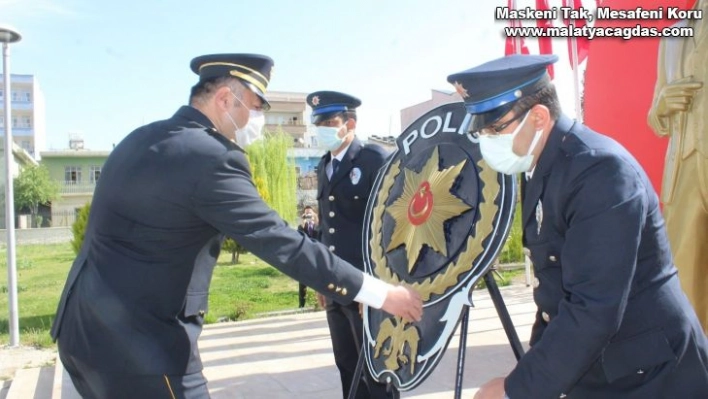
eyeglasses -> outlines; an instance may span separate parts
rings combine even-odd
[[[483,128],[473,133],[473,137],[478,137],[482,135],[489,136],[497,136],[504,130],[512,123],[520,119],[525,117],[530,111],[532,107],[529,107],[526,111],[518,113],[511,119],[501,124],[497,125],[492,125]]]

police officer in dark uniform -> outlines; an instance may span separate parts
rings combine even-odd
[[[344,304],[357,300],[417,320],[423,307],[418,296],[405,288],[391,286],[361,272],[303,234],[291,229],[259,198],[242,145],[259,138],[263,124],[263,111],[269,108],[265,95],[273,63],[269,57],[250,54],[217,54],[194,58],[190,67],[201,79],[192,89],[189,106],[182,106],[172,118],[142,126],[130,134],[114,149],[105,164],[94,195],[84,242],[67,278],[51,333],[58,341],[59,355],[79,393],[86,398],[209,398],[197,344],[208,307],[208,289],[224,235],[228,235],[257,256],[292,277]]]
[[[355,109],[362,104],[359,99],[347,94],[331,91],[319,91],[307,95],[307,102],[312,108],[311,121],[316,127],[317,146],[327,151],[320,161],[318,167],[318,209],[320,228],[320,240],[331,251],[362,270],[364,266],[362,251],[362,233],[366,205],[379,169],[383,166],[388,153],[378,145],[363,145],[355,135],[357,119]],[[344,399],[348,397],[363,339],[363,324],[357,303],[341,304],[327,299],[324,304],[327,316],[336,364],[339,369]],[[356,391],[356,398],[382,398],[399,397],[393,386],[388,393],[386,385],[377,382],[365,371]]]
[[[657,196],[646,174],[633,156],[614,140],[562,115],[556,91],[545,68],[557,60],[556,56],[515,55],[495,60],[447,77],[463,98],[470,117],[469,132],[478,139],[483,158],[493,169],[506,174],[523,173],[528,180],[524,188],[522,209],[523,241],[533,262],[535,274],[534,299],[538,309],[530,340],[530,349],[506,378],[497,378],[483,385],[475,399],[528,398],[708,398],[708,343],[695,314],[681,288],[671,255]]]

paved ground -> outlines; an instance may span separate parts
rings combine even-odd
[[[340,384],[331,349],[326,320],[323,312],[318,312],[207,326],[200,341],[200,347],[212,398],[282,399],[287,398],[327,399],[340,397]],[[463,383],[463,397],[471,398],[481,384],[490,378],[505,375],[514,365],[515,359],[493,305],[486,291],[476,291],[473,297],[476,307],[471,310]],[[436,398],[453,398],[459,335],[456,334],[451,341],[448,350],[434,372],[417,389],[401,394],[405,398],[431,399]],[[521,285],[502,288],[502,293],[521,340],[527,342],[535,310],[532,299],[532,289]]]

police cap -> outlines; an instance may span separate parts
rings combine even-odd
[[[466,108],[471,117],[468,131],[477,131],[494,123],[511,110],[516,102],[523,97],[533,94],[546,87],[550,82],[550,78],[546,71],[546,67],[559,59],[556,55],[512,55],[496,59],[464,71],[449,75],[448,80],[454,87],[463,99]]]
[[[332,91],[317,91],[308,95],[306,100],[308,105],[312,106],[311,122],[315,124],[331,118],[342,112],[352,113],[355,109],[361,105],[361,100],[353,96],[344,93]]]
[[[201,81],[228,76],[239,79],[244,85],[258,96],[263,101],[263,110],[270,110],[270,105],[265,96],[272,72],[274,64],[273,60],[267,56],[256,54],[211,54],[197,57],[192,60],[190,64],[191,69],[194,73],[198,74]]]

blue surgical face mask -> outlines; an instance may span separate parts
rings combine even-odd
[[[513,143],[521,128],[524,124],[529,114],[528,112],[521,122],[513,132],[509,134],[491,135],[480,135],[479,140],[480,149],[483,158],[491,168],[498,172],[510,175],[529,171],[533,162],[534,157],[532,153],[541,136],[542,130],[537,130],[526,155],[520,156],[513,152]]]
[[[343,144],[346,134],[342,135],[344,137],[339,137],[338,133],[343,128],[347,129],[343,126],[339,127],[317,126],[316,128],[317,146],[322,149],[329,151],[333,151],[339,148]]]

